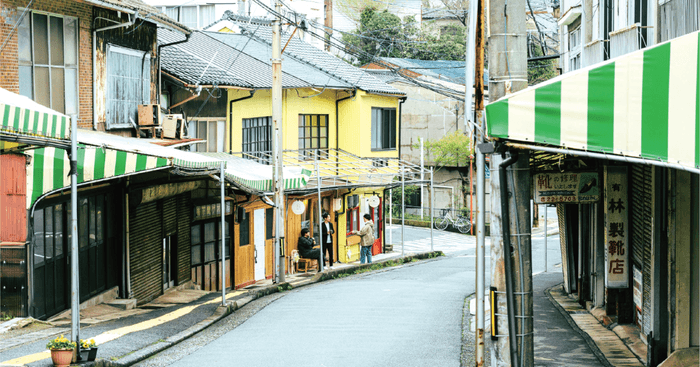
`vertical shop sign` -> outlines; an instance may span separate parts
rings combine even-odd
[[[606,273],[605,280],[607,288],[629,288],[629,270],[631,266],[629,262],[628,210],[627,179],[627,167],[615,166],[606,166],[604,179],[605,185],[604,199],[605,197],[605,251]]]

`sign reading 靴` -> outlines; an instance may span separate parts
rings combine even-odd
[[[555,173],[541,173],[533,175],[534,201],[537,204],[595,202],[599,200],[600,196],[600,181],[598,173],[594,172],[575,172],[561,173],[557,172]]]
[[[628,219],[627,172],[627,167],[615,166],[607,166],[604,174],[605,186],[605,227],[605,258],[606,268],[605,282],[607,288],[629,288],[629,274],[630,266],[629,262]]]

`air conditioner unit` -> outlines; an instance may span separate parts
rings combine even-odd
[[[147,104],[143,105],[138,105],[138,122],[139,126],[161,125],[162,119],[160,107],[158,104]]]
[[[182,139],[184,136],[184,120],[182,114],[172,114],[168,115],[165,115],[162,121],[162,133],[164,138],[173,139]]]

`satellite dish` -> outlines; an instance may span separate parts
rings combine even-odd
[[[368,200],[368,204],[371,206],[369,207],[376,208],[380,203],[380,199],[378,196],[374,195],[375,196],[371,196]]]
[[[291,207],[294,214],[299,215],[301,215],[305,210],[305,206],[303,202],[298,200],[294,202]]]

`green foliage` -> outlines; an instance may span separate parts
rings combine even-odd
[[[400,187],[392,190],[392,204],[394,211],[394,215],[399,215],[401,208],[401,200],[402,196],[401,192]],[[409,204],[411,196],[417,193],[419,186],[413,185],[404,186],[404,202],[407,206]]]
[[[473,156],[473,149],[472,144],[467,135],[459,131],[455,131],[454,133],[447,135],[440,139],[435,141],[429,140],[424,143],[427,156],[434,161],[438,169],[445,166],[452,167],[463,167],[468,165]],[[419,147],[417,144],[413,147]]]
[[[464,26],[449,25],[443,28],[439,37],[421,29],[417,21],[411,16],[402,20],[397,16],[385,9],[381,10],[373,6],[363,6],[358,18],[359,27],[351,34],[343,34],[343,42],[363,50],[367,55],[362,55],[355,61],[359,65],[364,65],[371,62],[374,57],[386,57],[407,58],[425,60],[464,60],[466,38]],[[359,2],[363,5],[362,0],[354,0]]]
[[[541,60],[528,62],[528,85],[534,85],[552,78],[558,75],[556,61],[554,58],[549,60]],[[536,57],[543,56],[541,48],[533,45],[531,48],[531,57]]]

